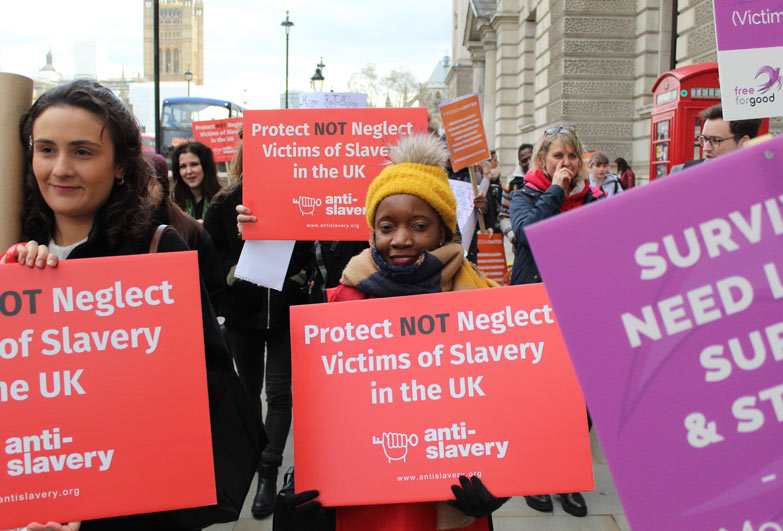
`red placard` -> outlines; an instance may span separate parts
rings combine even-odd
[[[0,440],[3,450],[0,467],[0,525],[2,529],[23,526],[32,521],[70,521],[215,504],[216,499],[210,429],[196,252],[60,261],[57,267],[40,270],[9,264],[0,266]]]
[[[304,109],[244,112],[244,175],[243,202],[258,218],[258,223],[244,225],[243,238],[269,240],[366,240],[368,236],[365,208],[366,189],[387,162],[388,146],[394,144],[399,136],[427,130],[427,108],[354,108],[350,109]]]
[[[324,505],[356,505],[444,500],[452,497],[450,489],[460,474],[479,475],[495,496],[590,490],[593,483],[585,404],[545,290],[542,284],[502,288],[291,307],[291,324],[297,490],[318,489]]]
[[[478,94],[471,94],[440,106],[441,116],[451,154],[452,169],[458,171],[473,164],[490,159],[490,154],[479,103]]]
[[[502,234],[497,233],[489,234],[477,234],[478,255],[477,253],[477,266],[486,276],[502,285],[509,285],[509,271],[505,253],[505,248]]]
[[[237,147],[239,140],[238,133],[243,123],[243,118],[238,118],[204,121],[193,122],[192,126],[194,139],[208,146],[212,151],[215,162],[227,162],[233,159],[237,151]]]

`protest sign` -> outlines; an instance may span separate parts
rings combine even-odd
[[[451,156],[452,169],[456,172],[461,169],[490,158],[490,154],[487,142],[477,93],[456,99],[439,107]]]
[[[727,121],[778,116],[783,116],[783,77],[780,72],[783,65],[783,4],[778,0],[756,0],[739,2],[735,0],[713,0],[723,117]]]
[[[243,122],[243,118],[236,118],[193,122],[192,127],[195,140],[204,144],[212,150],[215,162],[227,162],[232,160],[236,154],[238,142],[240,141],[238,134]]]
[[[509,285],[509,273],[505,253],[505,248],[502,234],[498,233],[490,234],[478,234],[477,239],[478,250],[477,259],[477,266],[488,278],[497,282],[503,285]]]
[[[360,93],[315,92],[311,93],[304,92],[299,95],[299,109],[329,108],[363,108],[367,107],[367,95]]]
[[[780,311],[783,287],[783,137],[718,158],[652,184],[527,227],[525,231],[553,304],[631,527],[635,530],[686,529],[731,531],[769,529],[780,527],[783,486],[780,427],[783,416],[783,315]],[[585,228],[612,225],[612,238],[586,237]],[[709,200],[698,200],[710,189]]]
[[[61,261],[56,268],[32,269],[14,264],[0,265],[0,418],[0,440],[3,450],[0,468],[0,529],[22,526],[32,521],[72,521],[215,504],[216,498],[206,382],[199,285],[196,252]]]
[[[365,206],[366,190],[387,161],[388,146],[395,143],[400,136],[426,131],[427,108],[349,109],[327,109],[259,111],[247,111],[244,115],[244,179],[243,202],[258,218],[258,222],[244,225],[243,239],[290,240],[366,240],[368,236]]]
[[[354,505],[443,500],[452,497],[449,486],[458,482],[459,475],[478,475],[496,496],[589,490],[594,486],[584,403],[543,286],[534,285],[291,307],[291,324],[297,490],[318,489],[324,505]]]

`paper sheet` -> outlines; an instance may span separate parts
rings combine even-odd
[[[476,211],[473,207],[474,197],[473,190],[471,182],[465,182],[450,179],[449,184],[454,194],[457,201],[457,222],[462,238],[463,248],[467,254],[475,231],[477,220],[476,215]],[[480,192],[486,195],[489,185],[489,179],[482,179],[478,186]]]
[[[295,242],[294,240],[246,240],[235,271],[235,277],[262,286],[281,291],[292,254]]]

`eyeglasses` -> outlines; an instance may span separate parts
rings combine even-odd
[[[711,137],[706,137],[703,135],[699,135],[697,138],[699,142],[700,146],[704,147],[708,143],[714,148],[718,148],[722,142],[731,139],[736,139],[736,137],[732,136],[727,137],[723,138]]]
[[[568,125],[561,125],[556,127],[545,130],[545,134],[548,135],[552,135],[556,134],[561,131],[566,131],[575,132],[575,130],[574,126]]]

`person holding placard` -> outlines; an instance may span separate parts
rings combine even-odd
[[[524,186],[511,198],[510,215],[513,231],[516,240],[514,261],[511,280],[511,285],[536,283],[542,281],[525,233],[525,228],[537,222],[605,197],[604,193],[600,188],[589,185],[588,176],[583,159],[584,151],[573,126],[562,125],[547,130],[535,149],[531,169],[524,178]],[[586,503],[581,493],[564,493],[560,495],[563,510],[575,516],[584,516],[588,513]],[[531,508],[544,512],[551,512],[553,508],[551,495],[526,496],[527,503]]]
[[[262,409],[260,394],[266,382],[267,413],[263,423],[270,441],[260,455],[257,467],[259,477],[257,491],[250,510],[254,518],[261,519],[273,513],[277,490],[277,478],[292,420],[290,324],[289,306],[307,303],[304,287],[311,257],[310,242],[297,242],[294,247],[282,291],[262,287],[235,277],[235,271],[244,243],[237,230],[235,207],[241,203],[243,191],[243,144],[240,140],[231,169],[233,182],[214,196],[206,215],[204,227],[213,239],[219,256],[219,271],[227,284],[219,312],[225,319],[226,338],[241,381],[260,416]]]
[[[496,287],[496,283],[488,279],[465,259],[461,244],[453,241],[456,228],[456,200],[450,189],[445,168],[449,153],[444,143],[434,135],[423,134],[404,138],[389,151],[392,164],[385,167],[369,186],[366,202],[367,220],[371,228],[370,247],[353,258],[345,268],[340,285],[330,293],[330,302]],[[274,529],[278,531],[338,529],[344,531],[363,529],[425,531],[437,529],[465,529],[474,531],[491,529],[491,513],[507,500],[493,496],[478,477],[460,476],[458,485],[451,486],[456,499],[437,503],[432,502],[342,507],[327,512],[317,499],[318,491],[280,493],[275,514]]]
[[[20,135],[26,154],[23,224],[23,233],[30,241],[10,247],[0,261],[38,269],[58,267],[58,260],[115,256],[147,253],[156,227],[150,218],[149,183],[153,177],[151,164],[143,156],[140,131],[132,114],[110,90],[94,82],[79,80],[56,87],[43,94],[20,120]],[[218,505],[212,506],[67,523],[29,524],[30,530],[155,529],[190,530],[229,520],[238,513],[252,478],[252,471],[246,472],[233,467],[245,460],[253,460],[265,442],[263,431],[247,396],[239,384],[202,282],[201,287],[201,306]],[[173,231],[165,231],[157,246],[160,252],[188,251],[187,244]]]
[[[211,149],[200,142],[188,142],[178,145],[172,154],[172,166],[173,184],[172,197],[175,203],[194,219],[203,221],[212,198],[220,189],[220,185],[217,179],[217,170]]]

